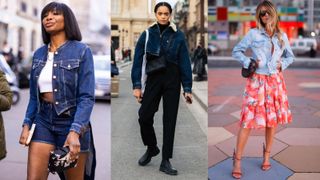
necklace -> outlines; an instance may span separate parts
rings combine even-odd
[[[48,51],[50,51],[50,49],[52,53],[53,51],[56,55],[58,50],[61,46],[63,46],[67,41],[68,40],[65,41],[60,45],[56,47],[57,46],[55,46],[50,42],[48,45]]]

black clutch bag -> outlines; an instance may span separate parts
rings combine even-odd
[[[246,68],[242,67],[241,74],[244,78],[247,78],[252,76],[252,75],[256,70],[257,66],[257,62],[252,59],[251,60],[251,61],[248,68]]]
[[[69,147],[59,147],[52,151],[51,150],[50,155],[48,167],[49,172],[53,173],[53,174],[62,172],[70,168],[76,167],[77,163],[77,159],[71,161],[69,157]]]
[[[146,72],[147,75],[150,75],[163,70],[166,68],[166,60],[165,56],[159,56],[161,57],[154,56],[152,57],[147,55]]]

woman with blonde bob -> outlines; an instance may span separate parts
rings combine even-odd
[[[240,179],[242,175],[241,168],[241,157],[251,129],[256,128],[265,129],[265,144],[263,144],[263,161],[261,165],[261,170],[266,171],[271,168],[270,160],[270,154],[274,135],[278,124],[284,124],[292,122],[292,117],[288,102],[286,86],[283,77],[282,71],[286,69],[294,60],[294,55],[290,47],[288,39],[286,34],[280,30],[278,16],[276,8],[272,2],[268,1],[263,1],[257,6],[256,13],[257,28],[251,29],[248,33],[234,48],[232,53],[233,57],[239,61],[244,68],[256,67],[255,72],[247,79],[247,83],[244,92],[243,97],[242,110],[240,118],[240,128],[237,139],[237,144],[233,156],[233,167],[232,176],[237,179]],[[244,53],[249,47],[252,51],[252,57],[247,57]]]

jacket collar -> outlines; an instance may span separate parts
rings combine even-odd
[[[175,33],[177,30],[177,28],[175,24],[170,21],[169,27],[171,27],[171,28]],[[153,27],[157,25],[157,21],[155,22],[148,27]]]

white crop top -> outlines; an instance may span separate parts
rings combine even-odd
[[[48,92],[52,92],[52,74],[53,64],[54,56],[54,52],[48,52],[48,58],[46,64],[43,68],[40,74],[38,81],[39,88],[41,93]]]

